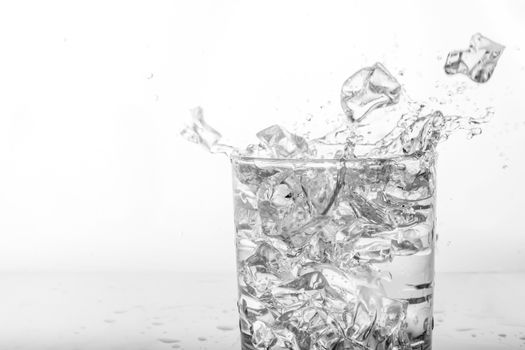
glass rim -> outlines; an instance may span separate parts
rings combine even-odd
[[[380,163],[387,162],[391,162],[414,159],[419,159],[426,155],[431,159],[436,159],[437,155],[436,149],[431,151],[402,155],[398,155],[387,157],[370,157],[343,159],[345,158],[280,158],[262,157],[230,154],[229,158],[233,161],[243,161],[266,162],[282,164],[294,164],[317,163],[360,163],[375,162]]]

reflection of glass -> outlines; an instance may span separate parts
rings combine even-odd
[[[238,302],[243,349],[431,349],[433,280],[434,270],[434,224],[435,154],[427,154],[385,159],[327,160],[293,160],[232,157],[239,296]]]

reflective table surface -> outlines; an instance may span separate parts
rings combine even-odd
[[[241,349],[237,324],[235,273],[212,273],[141,272],[131,273],[103,272],[55,273],[47,272],[0,273],[0,350],[47,349],[51,350],[110,349],[145,350],[178,349],[196,350],[203,349],[218,350]],[[525,273],[479,273],[475,274],[440,274],[436,275],[434,350],[472,350],[525,349]]]

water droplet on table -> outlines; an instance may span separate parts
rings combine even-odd
[[[157,340],[163,343],[168,344],[178,343],[179,341],[178,339],[172,338],[160,338]]]

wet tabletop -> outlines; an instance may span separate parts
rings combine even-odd
[[[236,289],[234,273],[193,273],[157,272],[97,273],[93,272],[71,273],[0,273],[0,349],[48,349],[52,350],[99,349],[153,350],[170,349],[204,349],[217,350],[240,349],[235,305]],[[436,280],[434,350],[470,350],[525,349],[525,273],[479,274],[438,274]]]

